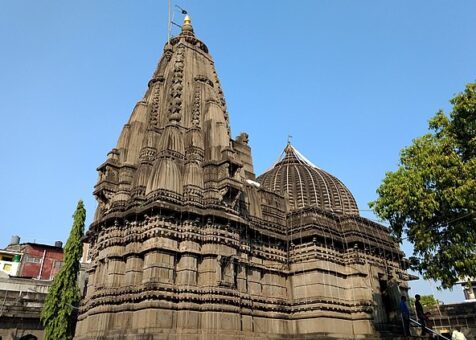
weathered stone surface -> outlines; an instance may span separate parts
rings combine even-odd
[[[247,134],[231,139],[227,110],[222,90],[206,45],[195,37],[188,18],[181,33],[165,45],[164,52],[143,99],[137,104],[107,160],[98,168],[99,178],[94,193],[98,201],[96,216],[88,234],[92,258],[86,296],[82,301],[76,334],[77,339],[282,339],[314,337],[333,338],[366,338],[375,333],[375,329],[395,319],[400,291],[406,291],[405,259],[385,228],[360,216],[352,194],[339,180],[309,163],[289,144],[285,150],[285,156],[274,168],[256,179]]]

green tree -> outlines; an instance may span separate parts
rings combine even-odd
[[[428,308],[434,307],[439,305],[442,304],[441,301],[437,300],[434,296],[435,295],[421,295],[420,303],[421,303],[423,307]],[[415,299],[414,297],[410,297],[409,300],[409,306],[415,307]]]
[[[82,238],[84,234],[84,227],[86,212],[82,201],[80,200],[73,216],[74,222],[68,239],[64,249],[64,262],[59,272],[54,278],[53,282],[49,290],[41,315],[41,319],[45,329],[45,339],[60,339],[65,340],[73,338],[74,334],[75,315],[74,310],[78,305],[81,297],[78,285],[78,275],[80,268],[80,260],[82,253]]]
[[[461,278],[465,276],[476,277],[476,97],[476,83],[467,84],[465,91],[458,94],[450,101],[453,105],[452,110],[448,117],[440,110],[429,122],[430,133],[413,140],[412,144],[401,151],[399,167],[395,172],[388,172],[377,192],[379,197],[369,205],[379,217],[388,221],[392,232],[400,242],[405,236],[414,246],[412,261],[412,268],[418,271],[427,279],[441,280],[443,288],[451,287]]]

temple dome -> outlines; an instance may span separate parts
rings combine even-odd
[[[352,194],[340,180],[323,170],[315,166],[303,156],[289,143],[281,156],[271,169],[260,175],[257,179],[261,186],[267,189],[286,196],[289,203],[290,210],[295,210],[310,207],[315,207],[338,214],[353,215],[358,215],[358,207]]]

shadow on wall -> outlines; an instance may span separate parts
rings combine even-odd
[[[19,338],[19,340],[37,340],[39,339],[35,336],[31,334],[26,334],[28,335],[25,335]]]

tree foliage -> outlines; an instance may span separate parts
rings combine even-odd
[[[476,83],[467,84],[465,91],[456,95],[450,102],[454,105],[448,117],[440,110],[429,122],[430,133],[413,140],[412,144],[402,150],[398,169],[394,172],[388,172],[377,191],[379,199],[369,204],[380,218],[388,221],[393,234],[401,241],[404,236],[414,245],[414,253],[412,258],[413,268],[421,273],[427,279],[441,280],[443,288],[451,287],[461,278],[467,276],[476,277],[476,98]]]
[[[424,308],[430,308],[435,307],[443,303],[440,302],[442,301],[437,300],[434,296],[435,295],[421,295],[420,302]],[[415,301],[417,300],[413,297],[410,297],[409,300],[409,305],[411,306],[415,306]]]
[[[80,268],[80,260],[82,253],[82,238],[84,234],[84,227],[86,212],[82,201],[79,201],[73,217],[74,222],[68,239],[64,249],[64,262],[59,272],[54,278],[53,282],[49,290],[41,315],[41,319],[45,329],[45,339],[72,339],[74,335],[74,308],[78,307],[81,296],[78,285],[78,275]]]

